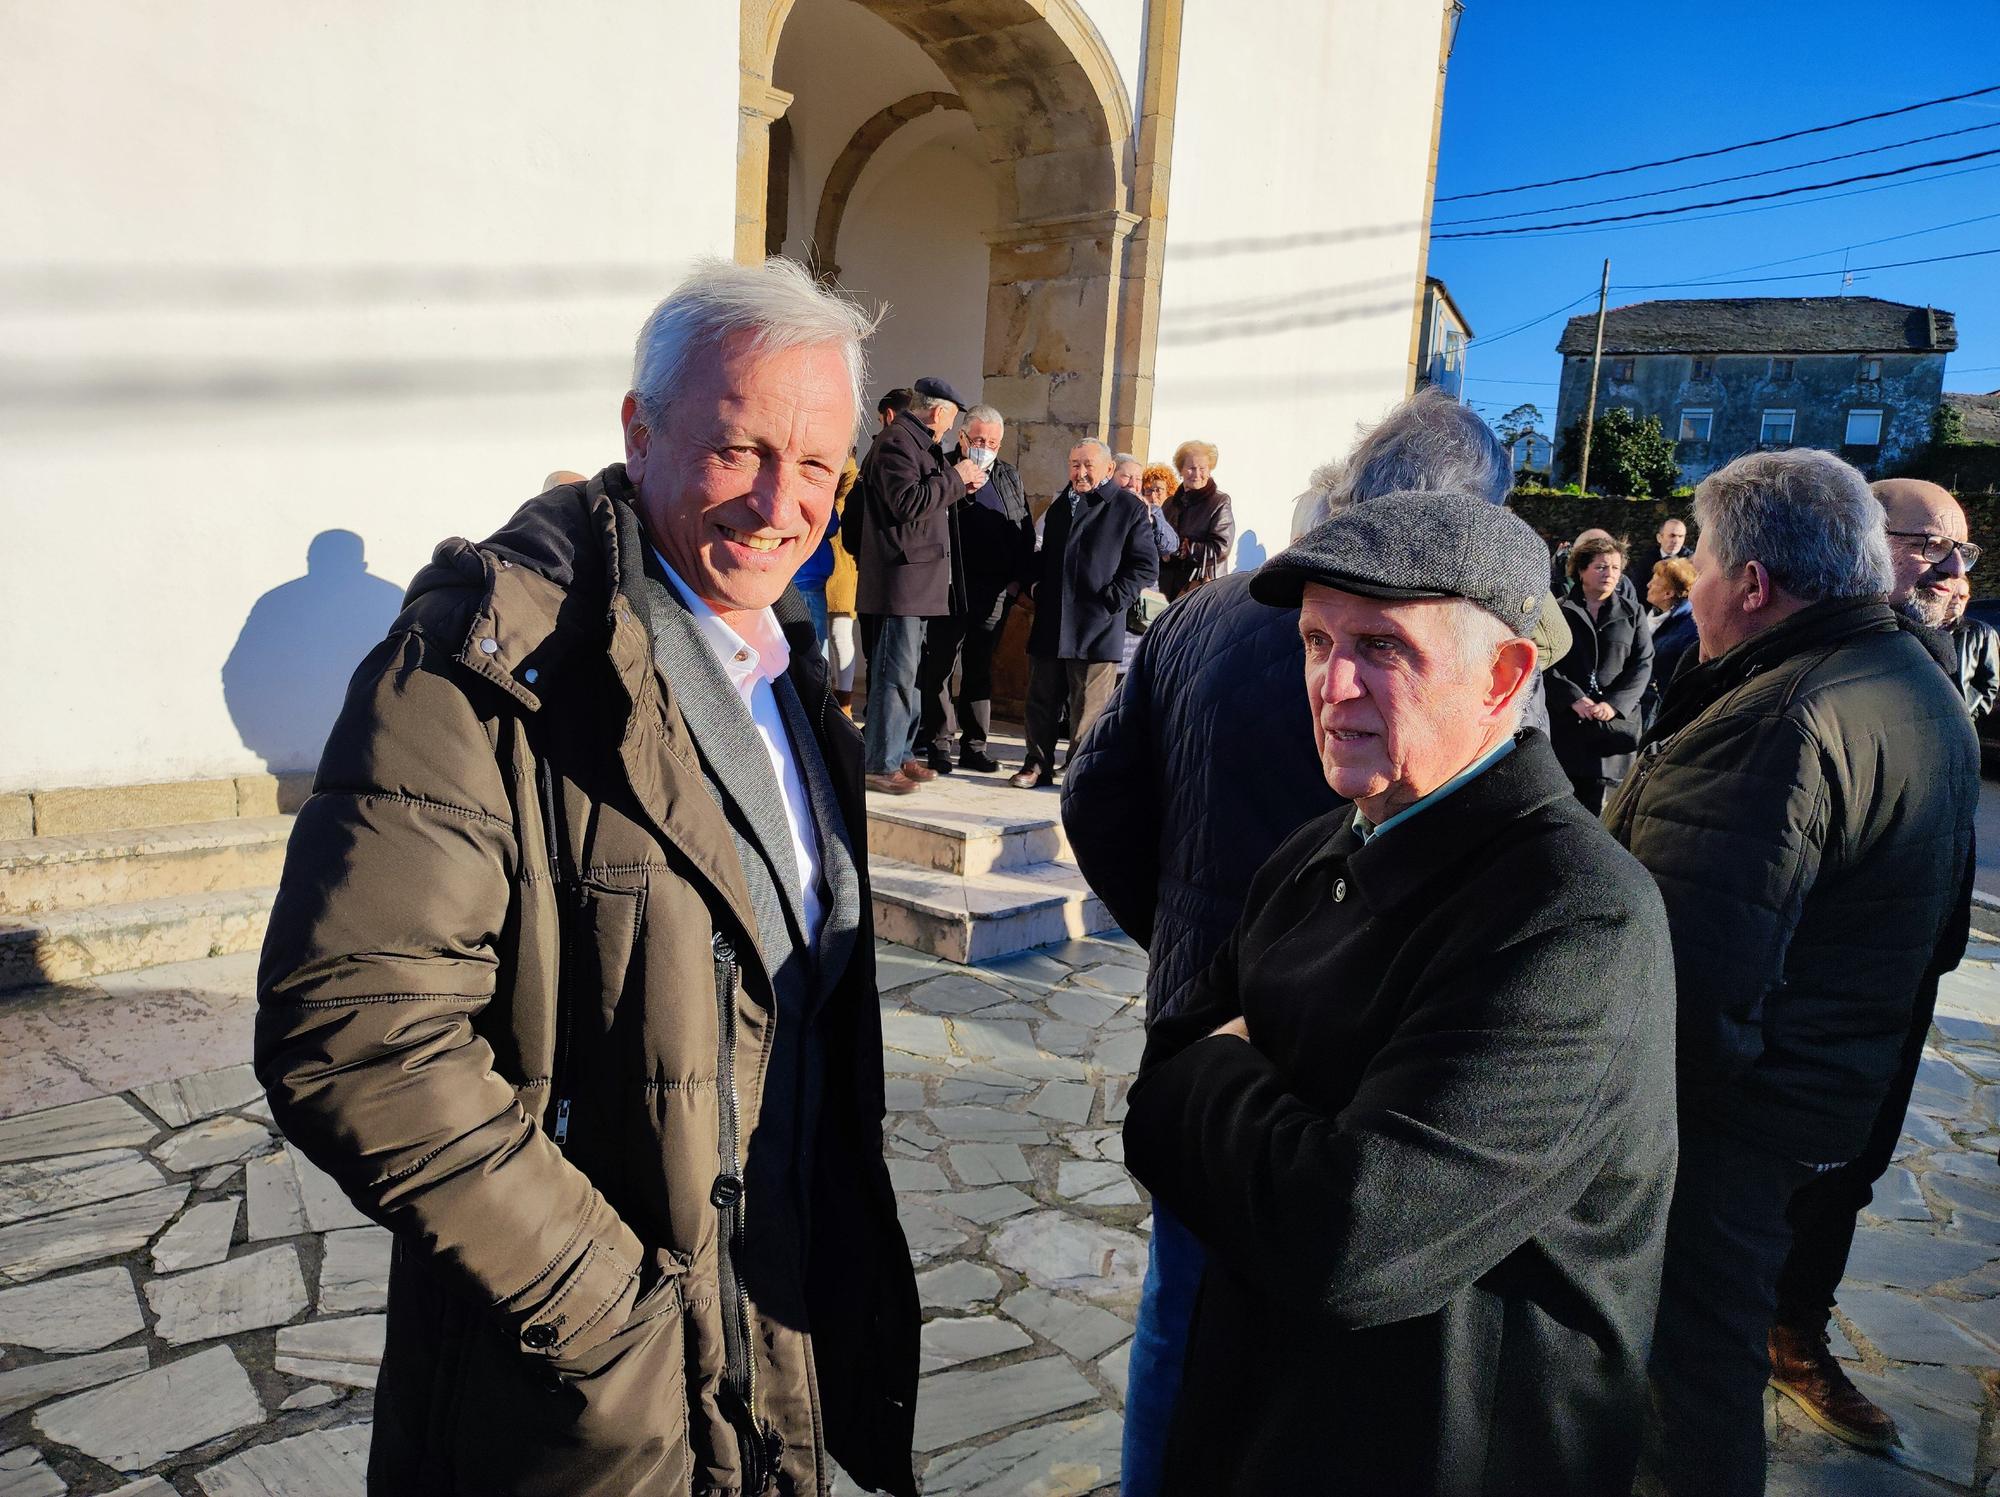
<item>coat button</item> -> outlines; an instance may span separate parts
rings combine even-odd
[[[524,1329],[521,1336],[522,1343],[527,1347],[534,1350],[543,1350],[552,1346],[556,1339],[556,1330],[548,1324],[533,1324]]]
[[[496,654],[500,647],[495,639],[489,637],[481,640],[479,647],[482,652],[488,655]]]
[[[538,679],[538,669],[533,667],[528,667],[524,673],[524,680],[526,684],[533,685]]]
[[[743,1181],[731,1175],[721,1175],[716,1178],[711,1190],[711,1201],[717,1208],[726,1209],[735,1205],[740,1201],[744,1193]]]
[[[1344,901],[1347,891],[1347,885],[1344,878],[1336,881],[1333,890],[1333,899],[1337,902]]]

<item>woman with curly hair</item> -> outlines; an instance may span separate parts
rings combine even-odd
[[[1219,463],[1219,451],[1213,443],[1188,440],[1175,449],[1173,464],[1181,479],[1181,487],[1164,505],[1166,520],[1180,538],[1178,550],[1161,568],[1162,590],[1171,601],[1190,589],[1225,573],[1235,531],[1230,497],[1217,489],[1212,472]]]

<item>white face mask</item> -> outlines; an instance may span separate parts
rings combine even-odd
[[[989,471],[997,458],[997,450],[979,447],[969,447],[965,455],[983,471]]]

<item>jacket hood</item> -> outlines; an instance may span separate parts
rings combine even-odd
[[[631,565],[621,544],[618,505],[630,505],[631,489],[623,464],[613,464],[587,483],[558,486],[524,503],[498,532],[477,544],[458,536],[442,542],[405,592],[404,621],[421,623],[457,650],[459,663],[501,688],[531,711],[542,705],[537,687],[584,649],[602,655],[618,627],[618,595]]]

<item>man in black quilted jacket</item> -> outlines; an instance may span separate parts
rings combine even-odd
[[[1961,700],[1907,621],[1884,601],[1894,581],[1882,509],[1858,472],[1827,453],[1803,449],[1745,456],[1703,481],[1694,500],[1700,535],[1692,600],[1702,663],[1677,675],[1634,769],[1605,811],[1605,823],[1656,878],[1672,925],[1677,984],[1680,1159],[1651,1365],[1662,1418],[1655,1473],[1673,1497],[1756,1497],[1764,1491],[1763,1391],[1779,1270],[1793,1238],[1786,1210],[1801,1187],[1861,1154],[1897,1074],[1918,991],[1954,937],[1959,898],[1969,868],[1978,784],[1978,746]]]

